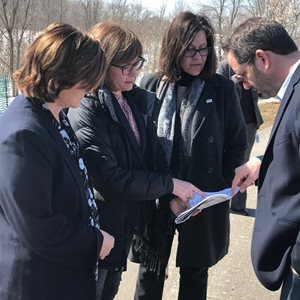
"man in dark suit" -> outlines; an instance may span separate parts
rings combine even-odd
[[[280,98],[281,103],[262,162],[257,158],[252,159],[242,166],[236,169],[236,175],[232,185],[233,189],[240,184],[242,192],[258,178],[258,186],[259,190],[256,216],[251,250],[253,267],[258,278],[265,287],[271,290],[278,290],[282,284],[281,300],[288,299],[288,300],[299,299],[300,281],[299,277],[300,271],[300,237],[299,233],[300,225],[300,141],[300,53],[296,45],[281,24],[274,21],[262,18],[251,18],[242,23],[233,33],[229,47],[228,60],[238,78],[243,84],[244,88],[254,87],[264,96]]]
[[[245,156],[245,163],[249,158],[255,141],[256,133],[263,121],[258,105],[258,94],[256,89],[250,88],[245,89],[243,86],[243,83],[236,79],[235,73],[230,66],[227,59],[225,59],[220,62],[218,68],[216,72],[222,75],[233,80],[235,86],[242,110],[243,115],[246,125],[247,139],[248,143],[248,147]],[[236,213],[248,216],[249,214],[246,208],[247,193],[246,191],[243,193],[238,192],[232,199],[231,202],[231,210]]]

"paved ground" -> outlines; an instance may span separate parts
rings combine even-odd
[[[271,292],[263,288],[256,278],[251,265],[250,254],[250,246],[256,206],[256,193],[257,191],[255,187],[250,187],[248,193],[247,207],[252,215],[247,217],[233,214],[231,214],[231,243],[228,255],[215,266],[211,268],[209,274],[208,300],[278,300],[280,292]],[[115,300],[132,300],[134,291],[137,272],[137,265],[130,262],[128,271],[123,274],[123,278],[119,292]],[[169,277],[166,281],[163,300],[176,300],[178,289],[178,269],[174,266],[177,242],[175,242],[172,251],[172,257],[170,258],[169,273]],[[253,151],[253,155],[263,154],[270,132],[270,128],[266,128],[260,132],[260,142],[255,144]]]

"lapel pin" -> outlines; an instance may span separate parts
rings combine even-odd
[[[208,104],[213,102],[213,100],[211,99],[207,99],[206,102]]]

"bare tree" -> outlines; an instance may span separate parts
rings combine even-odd
[[[101,8],[105,7],[104,6],[104,4],[102,0],[79,0],[79,2],[81,5],[84,11],[85,28],[86,30],[90,28],[93,25],[100,21],[101,15]]]
[[[186,1],[184,0],[177,0],[175,3],[174,8],[172,14],[173,18],[174,17],[180,13],[180,12],[185,11],[190,9],[190,8]]]
[[[142,36],[142,40],[145,50],[147,57],[147,61],[146,72],[151,73],[157,71],[158,66],[159,52],[163,35],[167,26],[169,23],[168,17],[167,19],[166,14],[167,1],[163,0],[161,4],[160,9],[155,13],[150,14],[144,27],[144,32]]]
[[[296,41],[300,42],[299,34],[300,34],[299,30],[300,20],[299,21],[300,13],[300,2],[297,0],[248,0],[247,5],[248,12],[249,16],[259,16],[268,18],[273,19],[279,22],[286,28],[289,33]]]
[[[248,0],[247,3],[246,7],[250,18],[251,16],[255,17],[260,16],[264,16],[266,9],[267,4],[267,0]]]
[[[30,29],[30,25],[32,21],[34,13],[35,0],[0,0],[0,21],[1,35],[4,37],[5,43],[2,48],[4,55],[0,57],[0,62],[7,71],[10,78],[12,79],[14,71],[20,66],[21,53],[24,47],[24,42],[32,40],[32,33]],[[12,84],[13,93],[15,96],[16,92],[15,85]]]
[[[212,0],[207,4],[202,4],[202,2],[199,2],[199,6],[204,13],[209,17],[213,24],[215,28],[216,32],[216,39],[217,51],[219,58],[222,58],[222,49],[225,43],[232,32],[233,28],[235,27],[238,20],[240,21],[240,13],[242,6],[242,0]]]
[[[127,0],[112,0],[108,5],[106,12],[107,14],[106,18],[109,19],[111,19],[117,22],[122,23],[124,22],[127,10],[128,10],[128,7]]]

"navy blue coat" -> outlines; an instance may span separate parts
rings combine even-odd
[[[4,113],[0,117],[0,265],[0,300],[57,300],[76,299],[95,300],[95,280],[93,272],[102,244],[102,236],[99,231],[88,226],[89,216],[83,181],[80,175],[77,163],[71,155],[58,132],[39,105],[31,103],[28,99],[21,95],[16,98]]]
[[[260,171],[259,180],[259,191],[256,217],[253,235],[252,248],[252,261],[257,276],[261,283],[267,288],[271,290],[275,290],[279,289],[291,266],[300,273],[300,239],[299,235],[300,223],[300,108],[300,68],[299,65],[290,82],[286,91],[277,115],[263,160]]]

